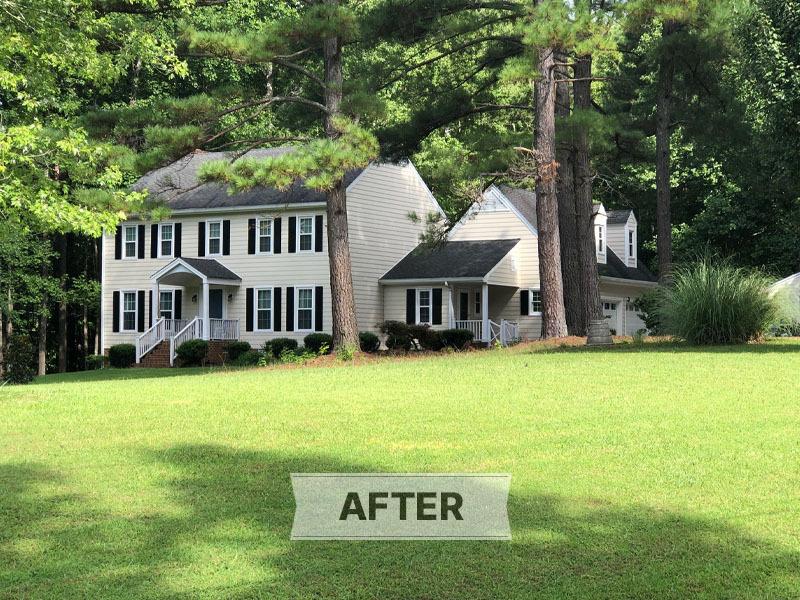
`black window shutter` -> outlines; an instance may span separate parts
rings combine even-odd
[[[250,332],[253,331],[254,321],[254,288],[248,287],[246,290],[246,331]]]
[[[230,220],[223,220],[222,225],[222,255],[230,255]]]
[[[277,287],[273,289],[273,330],[277,332],[281,330],[281,287]]]
[[[273,253],[277,254],[281,253],[281,218],[275,218],[273,221]]]
[[[433,288],[432,293],[432,325],[442,325],[442,288]]]
[[[144,290],[138,290],[138,331],[142,333],[145,329],[145,294]]]
[[[526,289],[527,290],[521,290],[520,295],[520,315],[529,315],[530,292]]]
[[[288,235],[288,253],[296,253],[296,217],[289,217],[288,228],[289,226]]]
[[[157,258],[158,254],[158,224],[151,224],[151,258]]]
[[[256,218],[252,218],[248,220],[248,254],[255,254],[256,250]]]
[[[138,259],[145,259],[145,233],[146,229],[144,225],[138,225]]]
[[[294,287],[286,287],[286,331],[294,331]]]
[[[406,323],[410,324],[414,324],[416,321],[416,288],[408,288],[406,291]]]
[[[198,249],[197,253],[199,257],[205,256],[205,222],[201,220],[198,224]]]
[[[119,332],[120,328],[120,291],[114,291],[112,295],[113,300],[112,301],[113,310],[112,327],[112,332]]]
[[[117,226],[115,234],[115,259],[120,260],[122,257],[122,226]]]
[[[323,252],[323,215],[315,215],[315,252]]]
[[[181,257],[182,226],[181,223],[176,223],[174,226],[174,231],[173,235],[174,239],[173,246],[173,257]]]
[[[153,315],[155,308],[153,302],[153,294],[152,290],[149,290],[148,293],[150,310],[148,312],[148,327],[152,327],[153,323]]]
[[[315,331],[319,332],[323,330],[323,286],[316,286],[314,291],[315,313]]]
[[[175,319],[182,319],[181,311],[182,313],[182,290],[175,290],[174,294],[174,298],[173,315]]]

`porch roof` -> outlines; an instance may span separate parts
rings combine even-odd
[[[437,279],[468,279],[483,280],[492,270],[517,244],[521,240],[517,239],[462,241],[449,241],[436,248],[429,248],[425,244],[421,244],[408,254],[382,277],[380,281],[389,282],[399,280]]]
[[[220,283],[228,285],[237,285],[242,281],[239,276],[214,259],[209,259],[182,257],[178,257],[151,275],[151,279],[159,282],[172,283],[179,285],[183,284],[183,280],[193,276],[210,283]]]

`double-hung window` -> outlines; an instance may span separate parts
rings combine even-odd
[[[171,289],[167,291],[160,291],[159,296],[159,317],[169,320],[173,319],[174,311],[174,293]]]
[[[272,288],[262,288],[256,290],[256,329],[259,331],[272,331]]]
[[[137,331],[137,291],[124,291],[122,294],[122,331]]]
[[[474,291],[474,307],[476,315],[482,315],[481,299],[482,291]]]
[[[541,291],[537,289],[530,289],[529,292],[529,315],[540,315],[542,312],[542,306]]]
[[[313,295],[314,291],[312,287],[306,288],[297,288],[297,300],[296,319],[298,331],[311,331],[313,328],[314,317],[313,313],[314,307]]]
[[[633,229],[628,229],[628,238],[627,242],[628,256],[631,259],[636,259],[636,231]]]
[[[138,227],[135,225],[126,225],[124,228],[124,258],[137,258],[138,234]]]
[[[272,219],[264,218],[266,219],[259,219],[257,231],[258,241],[258,253],[270,253],[272,250],[272,226],[273,222]]]
[[[432,290],[429,288],[424,288],[422,289],[417,289],[417,324],[432,324]]]
[[[298,229],[299,251],[313,251],[314,226],[314,216],[303,216],[298,218]]]
[[[207,224],[207,255],[221,255],[222,249],[222,221],[209,221]]]
[[[174,229],[173,224],[169,223],[159,224],[159,252],[160,257],[173,257],[173,235]]]
[[[604,231],[605,227],[601,225],[595,226],[596,238],[596,251],[599,255],[605,253],[605,246]]]

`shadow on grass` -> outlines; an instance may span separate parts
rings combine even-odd
[[[164,474],[162,484],[171,509],[142,516],[123,516],[94,510],[86,499],[45,497],[36,490],[57,476],[36,465],[7,465],[0,467],[0,520],[0,595],[44,597],[115,597],[422,598],[640,597],[644,598],[727,597],[788,597],[797,593],[800,554],[753,539],[732,527],[644,507],[619,508],[596,501],[515,492],[513,484],[509,503],[513,542],[289,542],[294,505],[289,476],[290,472],[380,472],[380,466],[344,462],[320,455],[240,451],[215,445],[184,445],[161,452],[144,451],[145,467]]]
[[[52,374],[36,377],[32,383],[37,384],[70,383],[83,383],[122,380],[132,380],[197,375],[203,375],[212,373],[228,372],[241,369],[236,367],[229,367],[217,366],[215,367],[158,368],[128,368],[124,369],[108,368],[90,371],[71,372],[60,374]]]

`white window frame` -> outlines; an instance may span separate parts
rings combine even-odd
[[[541,289],[533,288],[528,289],[529,294],[528,311],[528,316],[542,316],[542,310],[537,311],[533,310],[534,294],[535,293],[539,294],[539,303],[541,306]]]
[[[171,258],[174,256],[175,246],[175,224],[170,222],[171,223],[159,223],[158,228],[158,258]],[[163,254],[163,245],[164,241],[163,236],[163,228],[168,225],[171,229],[170,250],[171,250],[169,254]]]
[[[595,225],[595,241],[596,253],[599,255],[605,255],[606,251],[606,239],[605,231],[606,227],[603,225]]]
[[[478,315],[482,315],[482,290],[476,290],[472,293],[474,293],[474,307],[475,311],[474,314]]]
[[[123,239],[123,243],[122,258],[126,260],[134,260],[138,259],[139,236],[138,238],[139,230],[138,225],[123,225],[122,233]],[[127,248],[129,243],[134,243],[134,251],[132,256],[127,255]],[[135,234],[132,241],[127,240],[127,232],[129,229],[133,229]]]
[[[272,217],[256,218],[256,254],[272,254],[274,242],[274,221]],[[261,238],[266,236],[261,236],[261,223],[268,222],[270,227],[268,250],[264,251],[261,250]]]
[[[637,258],[636,254],[637,236],[636,227],[626,227],[625,232],[625,247],[626,261],[631,259],[636,260]]]
[[[417,288],[416,291],[416,324],[421,325],[432,325],[433,309],[433,299],[432,288]],[[429,308],[429,321],[421,321],[421,294],[427,291],[429,304],[425,305]]]
[[[128,290],[120,290],[120,332],[127,333],[138,332],[138,324],[139,320],[138,307],[138,290]],[[133,294],[134,298],[134,318],[133,329],[125,329],[125,312],[132,312],[125,310],[125,294]]]
[[[297,253],[311,253],[315,252],[314,242],[315,242],[316,215],[298,215],[296,223],[296,233]],[[310,233],[305,233],[301,235],[301,221],[305,219],[311,220],[311,228]],[[303,236],[310,236],[310,248],[303,251],[301,241]]]
[[[262,286],[254,288],[253,315],[253,329],[257,332],[273,332],[275,315],[274,292],[274,288],[270,286]],[[259,321],[258,317],[259,313],[259,303],[258,301],[259,293],[266,290],[269,294],[270,303],[269,314],[269,327],[265,329],[259,327]]]
[[[294,311],[294,315],[295,331],[300,332],[310,332],[314,331],[315,317],[315,306],[316,302],[315,293],[315,286],[309,285],[303,285],[299,286],[295,286]],[[311,315],[310,324],[310,328],[301,328],[300,325],[299,318],[300,310],[310,310],[306,308],[300,309],[300,290],[310,290],[311,294],[311,305],[310,309]]]
[[[224,234],[223,227],[223,221],[219,219],[206,220],[205,245],[205,256],[222,256],[223,248],[223,238]],[[219,224],[219,237],[214,239],[219,239],[219,252],[213,253],[210,251],[211,241],[212,240],[210,227],[212,223]]]
[[[157,304],[156,319],[160,318],[162,317],[161,298],[161,294],[166,294],[170,295],[171,299],[170,303],[171,307],[170,311],[171,315],[169,319],[175,320],[175,290],[165,289],[159,289],[159,295],[157,300]],[[168,317],[164,317],[165,319]]]

